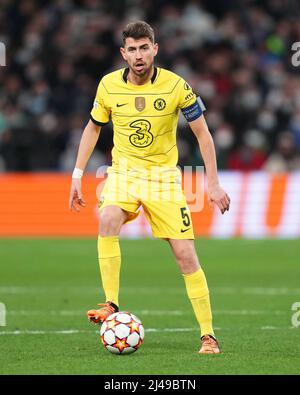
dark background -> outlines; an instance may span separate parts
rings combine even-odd
[[[292,65],[292,44],[300,40],[299,2],[295,0],[243,1],[226,0],[222,1],[114,0],[107,1],[95,0],[14,1],[0,0],[0,41],[6,44],[7,52],[6,67],[0,67],[0,171],[71,171],[74,165],[78,146],[83,129],[88,120],[98,82],[103,75],[124,65],[119,52],[122,28],[130,21],[145,20],[153,26],[160,47],[156,64],[174,71],[187,80],[206,105],[205,116],[216,145],[219,169],[243,170],[292,171],[300,169],[300,68]],[[182,118],[178,128],[179,164],[202,164],[195,138]],[[87,170],[93,171],[102,164],[109,164],[112,144],[112,130],[109,124],[103,131]]]

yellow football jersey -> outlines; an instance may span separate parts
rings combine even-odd
[[[113,138],[114,146],[112,152],[112,168],[116,171],[123,171],[126,165],[128,170],[135,169],[143,169],[150,170],[152,166],[157,166],[175,168],[178,160],[178,153],[176,141],[176,132],[180,109],[190,109],[193,113],[193,104],[197,102],[196,96],[189,85],[179,76],[174,73],[162,68],[155,68],[152,79],[144,85],[134,85],[126,78],[130,69],[124,68],[105,75],[99,83],[93,108],[91,112],[91,120],[98,125],[103,125],[112,120],[114,134]]]

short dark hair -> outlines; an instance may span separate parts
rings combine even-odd
[[[126,39],[130,37],[131,38],[133,38],[137,40],[141,38],[149,38],[149,39],[153,44],[154,42],[154,32],[152,28],[149,24],[144,21],[136,21],[138,22],[133,22],[126,25],[122,33],[122,37],[123,43],[125,46]]]

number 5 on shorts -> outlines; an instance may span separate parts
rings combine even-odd
[[[187,227],[188,226],[189,226],[191,222],[190,219],[190,218],[187,212],[186,213],[187,209],[186,207],[181,207],[183,208],[180,208],[182,220],[183,220],[183,225]]]

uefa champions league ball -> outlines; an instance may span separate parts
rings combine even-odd
[[[144,338],[144,328],[140,320],[133,314],[129,312],[119,312],[111,314],[103,323],[100,330],[101,340],[105,348],[112,353],[120,355],[134,353],[141,345]]]

